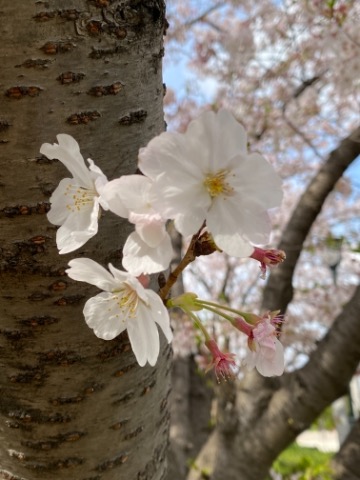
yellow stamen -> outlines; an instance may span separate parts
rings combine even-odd
[[[78,212],[84,207],[94,202],[94,197],[98,196],[97,191],[74,185],[69,184],[64,193],[65,196],[68,196],[69,203],[66,206],[67,209],[73,212]]]
[[[119,311],[116,315],[119,319],[121,313],[123,323],[129,318],[135,318],[139,300],[139,298],[135,290],[134,290],[129,286],[125,284],[123,288],[118,291],[113,291],[114,295],[112,299],[116,302],[116,307],[113,303],[113,308],[108,308],[109,312],[114,308],[119,309]]]
[[[203,183],[209,194],[213,198],[214,198],[220,195],[231,196],[233,193],[233,189],[230,184],[226,182],[226,178],[229,172],[228,170],[221,170],[214,174],[208,174],[205,179]]]

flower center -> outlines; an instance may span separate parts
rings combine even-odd
[[[73,212],[77,212],[86,206],[94,203],[94,197],[98,196],[96,191],[75,185],[69,184],[66,189],[64,195],[68,197],[68,202],[66,206],[67,209]]]
[[[233,193],[233,189],[227,181],[226,183],[226,178],[229,172],[228,170],[221,170],[214,174],[208,174],[205,179],[203,183],[209,194],[213,198],[214,198],[222,194],[226,196],[231,196]]]
[[[114,302],[110,308],[108,308],[108,311],[116,310],[115,316],[119,319],[121,315],[123,321],[125,321],[129,318],[135,318],[139,300],[139,298],[135,290],[134,290],[129,286],[125,284],[124,287],[119,290],[114,291],[114,296],[111,298]]]

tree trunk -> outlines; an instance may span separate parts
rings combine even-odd
[[[156,368],[138,367],[125,334],[109,342],[98,339],[84,322],[82,311],[85,300],[99,291],[85,284],[72,282],[64,273],[68,260],[80,256],[88,256],[105,265],[110,261],[119,267],[123,242],[130,230],[128,224],[108,212],[100,220],[100,232],[79,251],[69,255],[59,256],[55,243],[56,228],[48,223],[45,215],[49,208],[49,196],[60,180],[68,174],[59,162],[47,160],[38,153],[42,142],[54,143],[57,133],[70,133],[78,141],[85,158],[91,157],[110,179],[135,171],[138,149],[163,130],[161,59],[163,50],[162,39],[166,23],[164,2],[160,0],[78,0],[18,2],[0,1],[1,20],[0,197],[0,363],[0,432],[0,479],[25,480],[49,479],[104,480],[159,480],[165,477],[169,417],[167,404],[171,350],[163,344]]]

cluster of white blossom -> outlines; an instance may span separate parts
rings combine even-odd
[[[155,365],[159,352],[159,336],[156,324],[160,326],[169,343],[172,339],[168,309],[178,305],[191,316],[197,325],[200,321],[193,311],[210,307],[191,294],[177,299],[165,298],[146,287],[146,276],[168,269],[173,253],[171,241],[165,225],[171,219],[182,236],[200,236],[205,230],[216,248],[232,256],[255,258],[261,263],[261,271],[284,260],[284,254],[275,250],[263,250],[253,244],[267,244],[271,228],[266,209],[278,206],[282,198],[281,181],[271,166],[259,153],[247,153],[247,137],[244,129],[227,110],[209,111],[190,123],[185,134],[165,132],[151,140],[139,153],[139,167],[143,175],[128,175],[109,181],[90,158],[87,166],[80,152],[79,145],[71,136],[64,134],[57,135],[58,144],[42,144],[40,151],[50,159],[59,159],[67,168],[73,177],[63,179],[53,193],[48,218],[50,222],[58,226],[56,241],[61,254],[69,253],[81,247],[97,233],[100,210],[109,210],[132,223],[136,227],[126,240],[123,251],[123,272],[110,264],[108,271],[90,258],[78,258],[70,261],[67,273],[70,278],[96,285],[102,292],[86,302],[84,309],[85,320],[99,338],[111,340],[126,329],[139,365]],[[255,318],[238,311],[235,318],[222,314],[213,303],[210,308],[229,320],[237,328],[248,335],[250,352],[247,364],[258,369],[263,375],[280,375],[284,368],[283,348],[277,338],[276,315],[270,314]],[[213,356],[213,365],[218,376],[229,376],[233,358],[231,354],[222,354],[202,325],[206,344]],[[264,362],[271,366],[264,367]]]

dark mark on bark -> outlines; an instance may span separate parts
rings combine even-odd
[[[5,120],[0,120],[0,132],[7,130],[10,126],[11,126],[9,122]]]
[[[107,6],[115,0],[88,0],[89,2],[90,3],[94,5],[98,8],[102,8]]]
[[[59,322],[59,319],[54,317],[48,316],[35,316],[26,319],[20,320],[19,323],[25,326],[30,327],[37,327],[51,325]]]
[[[0,212],[0,218],[3,217],[12,218],[19,215],[43,214],[46,214],[50,209],[50,203],[46,202],[42,202],[35,205],[29,206],[24,205],[8,206],[3,208]]]
[[[51,471],[72,468],[79,465],[84,464],[84,459],[80,457],[70,457],[62,459],[46,463],[44,462],[23,462],[24,467],[31,470],[40,471]]]
[[[106,347],[103,351],[97,354],[97,357],[103,362],[112,358],[120,356],[125,352],[132,351],[128,340],[127,334],[124,332],[118,336],[117,339],[111,342],[118,342],[114,345]]]
[[[6,90],[5,95],[10,98],[13,99],[20,99],[26,96],[33,97],[37,97],[43,89],[39,87],[35,86],[15,86]]]
[[[28,59],[22,63],[15,66],[17,68],[23,67],[28,68],[32,68],[45,69],[54,61],[47,59]]]
[[[75,305],[79,304],[85,297],[86,296],[82,295],[78,294],[79,295],[74,295],[64,296],[60,298],[56,301],[55,300],[54,305],[60,306]]]
[[[115,377],[119,377],[123,376],[123,375],[131,370],[137,366],[137,363],[135,362],[127,366],[122,368],[122,369],[115,372],[114,375]]]
[[[119,81],[109,85],[105,86],[101,85],[92,87],[87,93],[90,95],[98,97],[110,95],[116,95],[123,89],[124,85]]]
[[[45,373],[41,367],[23,366],[22,368],[23,370],[27,369],[28,370],[17,374],[10,377],[10,381],[13,383],[26,384],[30,384],[32,383],[40,387],[44,382],[48,375]]]
[[[141,396],[143,396],[149,393],[151,390],[156,384],[156,380],[153,380],[150,384],[144,387],[142,391]]]
[[[71,42],[53,41],[49,41],[44,44],[40,49],[46,54],[51,55],[55,55],[59,53],[65,53],[70,51],[73,50],[76,46],[75,44]]]
[[[112,402],[112,405],[118,405],[122,403],[126,402],[135,396],[135,392],[132,390],[131,390],[118,399]]]
[[[103,49],[99,49],[92,46],[92,50],[89,55],[89,58],[98,59],[100,59],[109,56],[121,54],[126,52],[125,48],[122,46],[115,46],[117,47]]]
[[[34,335],[30,332],[26,332],[22,330],[20,330],[0,329],[0,334],[4,336],[7,340],[16,342],[24,338],[28,338]]]
[[[127,453],[122,453],[122,454],[112,459],[106,461],[100,464],[95,467],[95,470],[102,472],[112,469],[123,464],[128,460],[129,454]]]
[[[67,397],[60,397],[50,400],[50,403],[55,406],[62,405],[76,404],[82,402],[84,399],[84,397],[80,395],[75,395],[77,396]]]
[[[85,77],[85,73],[77,73],[69,71],[67,71],[58,76],[57,79],[61,84],[67,85],[73,83],[78,83]]]
[[[48,350],[50,351],[39,353],[38,355],[40,364],[48,364],[61,366],[65,366],[80,362],[84,359],[84,358],[75,351],[69,350]]]
[[[59,413],[45,414],[39,410],[31,409],[19,409],[15,410],[11,410],[7,412],[7,416],[12,419],[16,421],[26,425],[31,423],[42,424],[48,424],[46,423],[55,424],[61,424],[70,422],[72,420],[71,416],[67,415],[63,415]]]
[[[78,431],[74,431],[52,437],[45,440],[33,441],[30,440],[21,442],[21,445],[25,446],[34,450],[51,450],[57,448],[62,444],[68,442],[75,442],[87,434],[84,432]]]
[[[67,282],[63,281],[57,281],[53,283],[48,287],[50,291],[58,292],[59,291],[65,291],[63,290],[67,289]]]
[[[109,427],[110,428],[114,430],[119,430],[125,425],[129,422],[130,419],[124,419],[114,424]]]
[[[119,124],[124,125],[129,125],[136,124],[144,122],[147,116],[147,111],[146,111],[142,109],[139,110],[130,112],[126,115],[122,116],[119,120]]]
[[[35,292],[28,296],[28,300],[32,302],[39,302],[44,301],[44,300],[49,298],[50,296],[51,295],[40,292]]]
[[[137,428],[136,429],[129,433],[124,436],[124,440],[128,440],[136,437],[145,429],[143,428],[145,427],[141,426]]]
[[[59,17],[66,20],[70,21],[75,20],[79,18],[80,12],[75,9],[66,9],[62,10],[42,11],[37,14],[33,16],[34,20],[40,22],[45,22],[54,19],[55,17]]]
[[[70,125],[88,124],[88,123],[97,119],[101,116],[99,112],[97,111],[90,111],[86,112],[83,112],[77,113],[70,115],[67,119],[67,123],[72,124]]]

